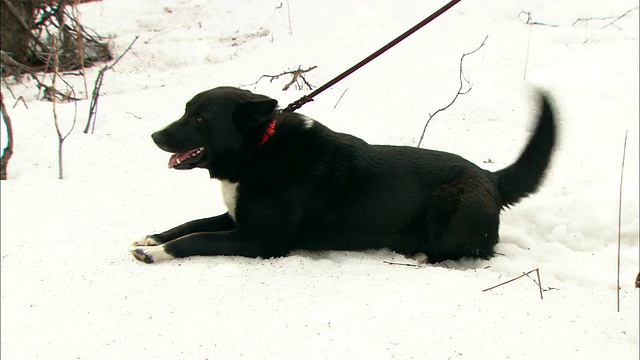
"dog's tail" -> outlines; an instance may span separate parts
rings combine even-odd
[[[545,172],[550,162],[553,150],[556,140],[556,127],[553,107],[549,98],[545,93],[539,92],[540,106],[537,124],[534,131],[525,148],[516,162],[509,166],[494,173],[497,181],[497,185],[501,198],[501,206],[508,207],[514,204],[523,198],[528,196],[536,191],[544,178]]]

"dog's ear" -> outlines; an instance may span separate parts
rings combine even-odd
[[[265,96],[264,99],[245,101],[237,104],[233,114],[233,121],[237,124],[241,126],[246,130],[255,129],[261,124],[272,120],[272,115],[278,104],[277,100],[272,99]]]

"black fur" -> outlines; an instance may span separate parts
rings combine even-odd
[[[165,259],[157,256],[159,245],[168,258],[198,255],[238,255],[264,258],[287,255],[292,250],[354,250],[385,248],[410,256],[425,253],[430,263],[465,257],[489,259],[498,240],[500,211],[536,191],[542,180],[553,150],[556,132],[552,107],[546,95],[540,94],[540,111],[535,131],[518,160],[504,169],[493,173],[482,169],[459,156],[445,152],[399,146],[371,145],[356,137],[336,132],[299,114],[278,112],[276,100],[241,89],[220,87],[199,94],[187,103],[184,117],[151,136],[156,144],[165,151],[185,154],[192,149],[205,148],[174,167],[180,169],[207,168],[211,177],[237,184],[235,217],[228,213],[215,217],[193,221],[135,243],[131,253],[141,261],[153,262]],[[259,145],[272,119],[276,119],[275,130],[263,144]]]

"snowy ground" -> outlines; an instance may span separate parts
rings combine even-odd
[[[10,85],[15,97],[24,96],[28,109],[2,88],[15,131],[15,153],[9,165],[9,180],[1,183],[1,359],[539,359],[638,359],[639,293],[632,285],[639,268],[638,170],[639,26],[637,1],[568,1],[537,4],[526,1],[465,1],[389,52],[299,110],[337,130],[360,136],[369,142],[415,146],[428,115],[449,102],[457,90],[460,56],[478,47],[487,34],[486,47],[465,59],[464,70],[474,88],[430,123],[423,146],[454,152],[494,171],[511,163],[525,142],[534,117],[533,87],[546,88],[554,97],[560,115],[561,136],[551,170],[542,191],[503,214],[498,257],[488,261],[464,261],[417,267],[391,265],[386,262],[413,263],[389,251],[304,253],[278,259],[249,259],[233,257],[192,258],[151,265],[133,260],[127,249],[135,239],[193,219],[224,211],[217,183],[203,171],[178,172],[166,170],[167,154],[155,147],[148,135],[181,115],[184,103],[196,93],[215,86],[252,84],[262,75],[318,65],[307,77],[315,85],[323,84],[443,5],[444,1],[398,2],[375,0],[362,5],[340,1],[185,1],[106,0],[80,6],[83,23],[110,37],[118,55],[139,35],[132,49],[104,79],[95,135],[82,134],[89,101],[78,102],[78,124],[64,145],[65,180],[57,180],[56,138],[50,103],[38,100],[33,81]],[[616,251],[620,170],[624,137],[629,132],[622,201],[621,312],[616,312]],[[283,107],[309,91],[281,91],[288,78],[244,87],[278,99]],[[545,300],[539,298],[537,285],[527,277],[485,293],[484,289],[539,267]],[[57,111],[67,127],[74,114],[74,104],[62,104]],[[533,21],[556,26],[526,25],[524,12],[531,12]],[[576,20],[620,15],[637,8],[618,20]],[[83,96],[82,78],[67,76]],[[90,90],[98,70],[88,70]]]

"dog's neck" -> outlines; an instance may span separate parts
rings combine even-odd
[[[258,143],[257,145],[260,146],[266,143],[270,138],[273,133],[274,133],[276,124],[276,119],[273,119],[267,126],[264,131],[264,133],[261,139]]]

